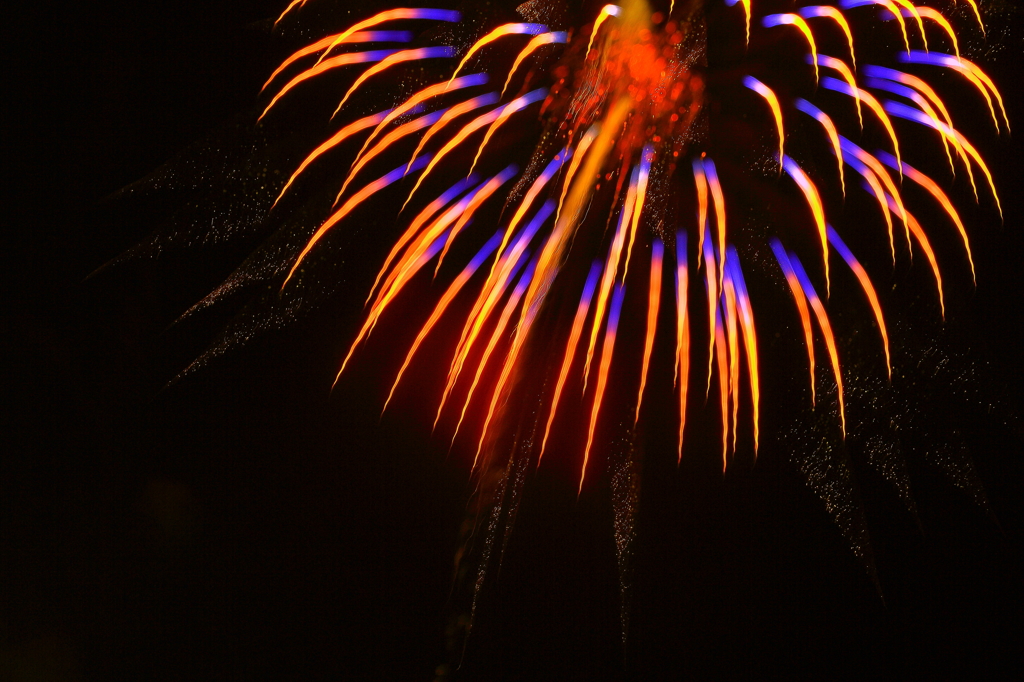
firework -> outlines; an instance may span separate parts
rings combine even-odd
[[[652,6],[640,0],[598,8],[580,26],[514,22],[464,27],[459,11],[403,7],[378,13],[296,51],[269,77],[262,120],[287,104],[290,93],[313,85],[338,69],[371,65],[353,77],[331,116],[352,120],[310,153],[291,174],[273,205],[276,211],[307,169],[349,138],[364,137],[345,174],[333,208],[292,260],[280,288],[305,287],[301,274],[308,257],[386,189],[400,207],[401,235],[386,258],[367,299],[365,321],[346,351],[336,383],[395,300],[429,269],[438,278],[451,249],[476,251],[427,316],[391,387],[389,403],[427,336],[440,326],[459,329],[434,427],[448,411],[459,416],[450,438],[462,433],[474,439],[474,469],[493,455],[500,414],[514,402],[526,367],[558,366],[557,381],[542,397],[545,426],[535,460],[542,460],[562,402],[574,395],[591,406],[580,448],[579,489],[586,479],[607,393],[615,382],[613,367],[627,365],[635,376],[633,422],[642,421],[650,373],[672,371],[678,407],[677,458],[684,455],[688,396],[716,397],[723,472],[736,450],[740,402],[748,402],[754,454],[757,448],[760,391],[756,313],[744,273],[744,256],[769,244],[799,313],[810,374],[811,402],[816,402],[815,325],[825,346],[836,390],[835,416],[846,434],[842,367],[827,308],[836,264],[850,269],[868,301],[864,314],[876,323],[887,374],[892,374],[886,319],[872,277],[830,223],[840,220],[852,170],[886,226],[892,265],[920,250],[934,274],[940,310],[944,313],[943,277],[927,233],[901,196],[905,179],[921,186],[936,200],[958,231],[973,279],[974,267],[967,230],[941,184],[908,164],[900,144],[902,119],[939,133],[933,142],[949,159],[949,182],[966,177],[977,199],[979,169],[996,210],[1002,212],[992,174],[926,79],[944,69],[956,74],[983,99],[997,132],[1010,129],[1001,95],[981,67],[961,57],[957,31],[978,31],[974,26],[955,27],[936,9],[900,2],[850,0],[779,14],[745,1],[723,10],[719,20],[733,23],[738,52],[780,33],[795,32],[807,57],[801,69],[776,75],[753,56],[737,55],[722,69],[708,58],[707,22],[710,6],[698,1]],[[753,183],[731,145],[717,137],[713,116],[750,119],[763,153],[759,178],[780,194],[800,197],[806,207],[784,236],[752,236],[733,210]],[[369,82],[415,66],[415,88],[386,109],[351,119],[351,99]],[[858,57],[858,26],[878,24],[893,30],[896,47],[885,66]],[[616,352],[616,339],[627,307],[645,307],[641,357]],[[507,163],[509,141],[533,149],[522,169]],[[655,346],[674,337],[673,370],[659,366]],[[579,300],[570,326],[553,323],[564,299]],[[815,163],[818,147],[835,155],[832,171]],[[290,3],[275,26],[302,12],[305,1]],[[476,401],[485,415],[480,423],[466,423]],[[460,319],[450,308],[462,297],[469,313]],[[519,9],[527,20],[538,12],[528,3]],[[436,186],[442,176],[459,179],[447,188]],[[665,290],[675,298],[674,305],[661,305]],[[516,130],[540,130],[523,139]],[[691,302],[693,284],[704,292]],[[424,84],[428,72],[442,77]]]

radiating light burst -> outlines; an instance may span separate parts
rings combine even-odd
[[[791,245],[772,235],[768,241],[794,302],[808,356],[811,401],[815,403],[816,343],[823,342],[837,390],[837,420],[846,433],[842,369],[828,309],[831,253],[854,275],[878,332],[889,378],[892,372],[888,333],[878,285],[842,238],[844,205],[831,197],[847,195],[846,166],[854,170],[888,231],[892,265],[920,249],[935,279],[941,313],[945,310],[939,259],[923,226],[906,208],[904,177],[927,192],[956,228],[973,281],[975,274],[967,228],[942,184],[951,184],[959,160],[976,196],[973,169],[981,169],[1000,212],[993,175],[976,149],[956,127],[944,101],[926,79],[937,71],[952,70],[983,101],[998,133],[1011,129],[1000,92],[981,67],[961,57],[957,34],[979,29],[954,25],[940,10],[901,0],[848,0],[759,15],[757,3],[742,2],[744,45],[758,31],[804,44],[807,82],[793,83],[751,59],[723,75],[707,62],[705,19],[710,4],[631,1],[599,8],[581,27],[508,22],[475,27],[465,43],[440,44],[424,26],[461,21],[458,11],[430,8],[399,8],[379,13],[297,50],[269,76],[261,120],[273,115],[287,93],[358,64],[335,112],[350,120],[301,161],[279,192],[275,211],[302,173],[348,139],[366,136],[339,189],[335,209],[295,256],[281,287],[302,287],[302,263],[321,242],[392,184],[387,200],[401,206],[401,236],[383,263],[367,301],[366,320],[340,365],[339,379],[389,307],[431,262],[435,279],[453,246],[464,244],[477,253],[445,287],[409,350],[386,399],[389,404],[427,335],[440,326],[461,330],[451,356],[434,426],[450,411],[457,420],[450,438],[466,433],[476,444],[475,469],[503,428],[499,414],[515,404],[521,374],[553,371],[536,462],[540,464],[567,400],[584,401],[590,418],[580,428],[578,460],[581,492],[601,437],[602,408],[612,391],[631,394],[634,426],[643,420],[645,401],[676,401],[678,459],[682,461],[694,366],[718,418],[723,472],[737,449],[740,413],[750,420],[753,451],[757,450],[761,391],[754,300],[767,295],[763,276],[755,277],[757,291],[748,290],[742,255],[757,247],[726,207],[751,184],[709,131],[708,116],[746,118],[773,146],[777,172],[790,178],[807,209],[787,231]],[[390,102],[390,108],[359,117],[346,116],[346,106],[369,79],[395,77],[413,64],[437,74],[434,82]],[[936,181],[904,161],[897,119],[930,127],[950,164],[950,177]],[[901,48],[891,58],[901,68],[857,62],[858,31],[872,22],[896,21]],[[715,98],[735,85],[755,91],[764,104],[728,112]],[[839,171],[822,175],[794,150],[811,146],[833,152]],[[633,320],[643,320],[639,353],[616,351],[616,339]],[[508,164],[508,141],[533,155],[523,167]],[[657,395],[664,385],[649,378],[671,370],[675,397]],[[578,302],[565,325],[550,322],[567,298]],[[832,91],[851,97],[857,110],[854,128],[844,104]],[[304,2],[292,2],[277,22],[302,13]],[[793,193],[779,176],[765,177],[779,193]],[[543,137],[527,137],[525,122],[539,122]],[[446,190],[433,187],[443,175],[459,179]],[[817,128],[797,125],[797,111],[813,119]],[[896,222],[903,228],[905,248],[893,237]],[[704,292],[691,303],[691,277]],[[670,344],[672,369],[657,348]],[[808,141],[790,144],[806,128]],[[672,305],[663,305],[663,292],[675,297]],[[487,415],[477,423],[477,402]],[[503,208],[496,223],[491,205]]]

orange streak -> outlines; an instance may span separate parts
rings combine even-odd
[[[369,145],[385,127],[423,102],[447,91],[449,85],[447,80],[427,87],[414,94],[404,103],[393,110],[375,129],[367,139],[353,161],[353,165],[358,161]],[[454,83],[459,90],[466,85],[477,84],[472,76],[468,76],[458,80]]]
[[[432,159],[420,175],[402,207],[406,206],[429,173],[443,158],[471,135],[482,127],[492,122],[499,114],[499,110],[493,110],[479,116],[462,128]],[[453,112],[457,107],[452,107]]]
[[[605,391],[616,338],[617,319],[614,315],[609,317],[604,337],[601,357],[599,366],[597,383],[592,407],[588,433],[588,438],[585,450],[578,492],[581,492],[593,439],[597,419]],[[621,296],[621,288],[616,294]]]
[[[786,277],[797,307],[804,335],[805,343],[807,348],[810,372],[810,385],[812,405],[816,405],[815,386],[815,357],[813,337],[813,331],[811,325],[810,313],[806,297],[798,279],[793,274],[786,272]]]
[[[453,444],[458,433],[476,388],[492,352],[494,348],[505,332],[509,320],[519,303],[524,291],[521,287],[516,287],[505,306],[477,365],[477,369],[467,395],[458,421],[452,437]]]
[[[461,60],[453,74],[452,81],[454,79],[472,56],[486,45],[505,36],[522,34],[524,31],[522,30],[523,24],[509,23],[498,27],[482,38],[475,43]]]
[[[287,58],[271,75],[261,88],[261,94],[271,82],[283,71],[289,66],[299,59],[324,49],[330,45],[340,34],[336,34],[324,38],[317,42],[307,46],[297,51]],[[343,42],[363,42],[367,40],[367,33],[356,33],[348,36]]]
[[[740,315],[739,320],[748,364],[749,382],[751,393],[753,420],[753,437],[755,458],[757,453],[759,441],[759,382],[758,359],[756,341],[756,331],[749,299],[745,291],[741,291],[738,300]],[[738,264],[735,269],[738,273]]]
[[[370,78],[397,64],[407,61],[418,60],[426,57],[435,48],[418,48],[396,52],[368,69],[360,75],[347,91],[332,115],[336,115],[355,91]]]
[[[960,60],[960,53],[957,38],[951,25],[941,13],[930,7],[923,6],[916,9],[920,16],[935,22],[943,29],[952,42],[956,56]]]
[[[837,394],[842,433],[844,438],[846,434],[845,423],[845,411],[843,393],[843,386],[838,353],[829,319],[823,305],[815,292],[811,289],[808,293],[808,297],[824,337],[829,354],[837,386]]]
[[[677,289],[676,298],[677,318],[676,341],[675,377],[679,385],[680,393],[680,423],[679,427],[677,464],[681,462],[681,458],[687,405],[689,372],[689,346],[690,338],[688,312],[688,270],[684,245],[684,249],[681,254],[677,247],[677,268],[676,277]]]
[[[585,291],[577,308],[555,390],[538,459],[538,466],[544,453],[561,394],[568,376],[579,341],[592,298],[593,291]]]
[[[709,322],[708,357],[708,366],[705,401],[708,399],[712,374],[712,369],[716,339],[715,330],[715,323],[717,304],[720,295],[716,288],[717,280],[715,255],[710,247],[705,248],[705,279]]]
[[[631,254],[646,196],[649,176],[649,165],[653,157],[653,150],[647,147],[643,151],[645,163],[641,163],[637,186],[630,224],[629,238],[623,272],[622,281],[624,281],[628,273],[628,269],[631,258]]]
[[[896,207],[896,212],[898,212],[904,224],[908,246],[910,248],[910,238],[909,229],[907,226],[908,219],[906,210],[900,194],[896,185],[880,162],[873,156],[862,150],[859,150],[856,155],[865,165],[867,165],[882,182],[893,199]],[[903,173],[901,163],[899,171],[902,178]]]
[[[695,163],[693,168],[697,191],[698,201],[698,242],[697,246],[698,264],[703,257],[705,233],[705,227],[707,222],[708,206],[708,189],[706,175],[704,171],[702,163]]]
[[[332,49],[343,42],[350,35],[358,31],[389,21],[421,18],[420,14],[421,10],[414,8],[395,8],[397,9],[388,10],[355,24],[337,36],[335,40],[320,57],[322,61]],[[303,4],[307,0],[302,0]]]
[[[863,119],[862,115],[861,102],[855,76],[848,66],[841,60],[825,55],[818,55],[818,62],[819,64],[838,72],[842,77],[854,94],[853,97],[857,112],[859,126],[863,131]]]
[[[709,173],[709,182],[715,211],[718,240],[718,256],[720,260],[718,270],[717,291],[721,293],[725,271],[726,251],[726,207],[722,188],[716,172]],[[711,170],[715,170],[712,165]]]
[[[276,94],[257,120],[262,120],[276,103],[288,92],[296,86],[309,79],[318,76],[331,69],[367,61],[366,53],[353,52],[340,55],[323,62],[319,62],[313,67],[297,75],[290,81]]]
[[[275,29],[277,25],[297,4],[300,8],[305,5],[306,0],[291,0],[290,4],[289,4],[278,18],[274,22],[273,26]]]
[[[731,278],[726,278],[725,283],[726,326],[729,356],[729,397],[731,406],[732,452],[736,451],[737,428],[739,400],[739,355],[737,309],[736,292]]]
[[[936,281],[937,290],[940,306],[940,313],[944,321],[944,300],[941,275],[935,254],[925,232],[913,216],[909,216],[909,224],[911,232],[918,241],[925,253]]]
[[[590,335],[584,370],[584,391],[587,386],[592,359],[600,329],[604,319],[604,315],[614,281],[616,277],[626,231],[625,226],[629,222],[635,195],[635,181],[631,179],[617,229],[610,248],[598,294],[595,316]]]
[[[729,397],[729,373],[726,340],[720,313],[716,307],[715,324],[716,354],[720,396],[720,414],[722,426],[722,453],[723,475],[727,467],[729,423],[728,409]]]
[[[748,76],[745,80],[745,84],[751,89],[761,96],[768,104],[773,114],[778,132],[779,140],[779,149],[778,160],[781,174],[784,154],[784,136],[783,119],[780,105],[777,97],[774,92],[767,86],[752,77]],[[815,58],[815,68],[817,74],[817,59]]]
[[[432,115],[425,115],[414,119],[398,127],[385,136],[379,143],[372,148],[353,165],[336,197],[334,204],[338,202],[351,182],[364,167],[394,143],[403,138],[420,130],[431,123]]]
[[[473,269],[467,267],[453,282],[445,292],[426,323],[422,328],[410,349],[399,371],[383,408],[386,409],[403,375],[423,341],[449,306],[451,302],[470,279],[474,273]],[[341,370],[338,375],[340,378]]]
[[[379,113],[362,118],[344,127],[328,140],[315,149],[299,166],[286,183],[270,208],[273,209],[296,179],[309,165],[321,155],[338,145],[352,135],[378,123],[384,117],[383,113]]]
[[[600,127],[595,124],[590,127],[581,140],[575,151],[568,170],[566,174],[555,215],[555,223],[558,223],[563,203],[578,169],[583,160],[585,155],[591,144],[597,136]]]
[[[597,17],[593,26],[585,56],[589,54],[593,46],[594,41],[600,27],[609,16],[618,16],[620,11],[619,7],[609,4],[602,7]]]
[[[832,19],[841,29],[846,37],[850,53],[853,68],[856,69],[856,63],[852,32],[848,22],[845,17],[837,8],[831,6],[823,5],[815,8],[818,12],[818,16]]]
[[[877,294],[869,276],[858,260],[844,259],[858,280],[870,304],[878,326],[882,340],[886,361],[888,377],[891,382],[891,360],[887,330],[879,300]]]
[[[445,256],[454,240],[471,219],[477,208],[489,198],[512,174],[502,175],[491,178],[475,195],[450,232],[439,258],[435,271],[435,278],[440,268]]]
[[[918,25],[922,38],[923,44],[925,51],[928,51],[927,39],[922,18],[914,5],[906,0],[893,0],[894,3],[905,9],[915,20]],[[897,14],[902,14],[901,12],[897,12]]]
[[[511,67],[506,81],[500,93],[503,97],[511,81],[519,66],[535,51],[539,48],[545,45],[550,44],[559,36],[556,33],[548,32],[535,36],[519,54]]]
[[[638,421],[646,382],[655,339],[660,302],[662,279],[662,249],[652,247],[652,258],[650,274],[648,315],[642,369],[635,416],[635,425]],[[656,242],[659,248],[661,242]]]
[[[968,237],[966,230],[957,212],[948,197],[931,178],[904,163],[903,168],[906,175],[929,192],[942,206],[954,223],[963,241],[972,274],[972,281],[976,284],[975,268]]]

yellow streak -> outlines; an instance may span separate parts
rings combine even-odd
[[[492,265],[491,272],[493,273],[498,263],[501,256],[520,223],[532,206],[536,198],[546,185],[549,178],[545,178],[543,173],[536,178],[527,192],[506,229],[503,235],[502,240],[496,252],[495,259]]]
[[[632,211],[626,257],[623,270],[622,281],[625,281],[628,271],[633,246],[637,232],[638,226],[646,196],[646,192],[648,183],[648,174],[641,172],[639,176],[635,198],[635,203]]]
[[[898,77],[900,81],[921,93],[939,110],[949,130],[953,128],[951,117],[942,100],[930,85],[918,77],[905,73]],[[944,140],[951,141],[957,151],[958,155],[964,162],[976,201],[978,197],[976,184],[969,159],[958,139],[941,126],[936,126]],[[937,118],[927,108],[921,107],[930,118]]]
[[[826,297],[830,296],[830,274],[828,254],[827,231],[824,209],[817,187],[807,174],[794,163],[794,167],[798,169],[805,183],[797,183],[804,194],[813,215],[821,243],[826,289]]]
[[[852,32],[850,27],[844,15],[836,8],[830,6],[824,5],[817,8],[821,12],[820,16],[829,18],[836,22],[843,32],[847,40],[851,58],[853,69],[856,70],[856,62]]]
[[[985,175],[1001,218],[1002,220],[1003,215],[1001,203],[995,188],[994,179],[990,171],[977,150],[971,144],[959,131],[951,128],[945,132],[952,134],[982,170]]]
[[[932,179],[919,171],[908,166],[903,166],[906,175],[933,195],[953,221],[963,241],[972,274],[972,281],[976,286],[976,274],[971,250],[966,230],[957,212],[948,197]]]
[[[834,152],[837,158],[839,177],[841,184],[841,189],[844,199],[846,194],[845,187],[844,165],[842,159],[842,153],[838,133],[830,117],[822,111],[819,117],[815,117],[826,132],[832,144]]]
[[[370,78],[386,70],[392,66],[406,61],[415,60],[422,58],[423,48],[414,48],[416,49],[405,50],[395,53],[387,57],[363,72],[349,88],[333,113],[331,118],[338,113],[353,93],[364,83]]]
[[[698,268],[704,252],[703,248],[705,236],[705,226],[707,221],[708,207],[708,188],[707,179],[702,167],[694,169],[694,175],[696,183],[698,202],[698,243],[697,247],[698,261]]]
[[[688,392],[689,370],[689,344],[690,340],[688,310],[688,271],[687,264],[684,260],[677,264],[677,276],[678,286],[676,306],[677,312],[675,374],[674,378],[678,382],[680,391],[680,422],[678,438],[678,455],[677,464],[681,462],[683,440]]]
[[[479,116],[465,126],[447,143],[441,149],[428,164],[418,179],[403,205],[402,210],[407,205],[416,191],[430,172],[443,158],[471,135],[485,125],[489,124],[496,114],[492,111]],[[450,111],[456,110],[456,106]]]
[[[810,385],[812,405],[816,405],[815,384],[815,356],[813,335],[807,299],[800,283],[794,274],[786,273],[786,278],[794,298],[797,308],[803,331],[808,354],[810,374]]]
[[[855,105],[857,110],[859,125],[860,129],[863,130],[863,121],[860,94],[854,74],[846,64],[840,60],[826,55],[820,55],[819,58],[821,65],[836,71],[841,75],[854,94]]]
[[[892,0],[897,4],[910,13],[917,22],[922,38],[924,49],[927,53],[928,49],[928,45],[922,18],[917,9],[912,3],[907,0]],[[898,12],[897,14],[902,14]]]
[[[943,288],[941,274],[935,254],[924,230],[914,217],[910,215],[910,229],[914,236],[918,241],[925,253],[935,278],[940,306],[940,311],[943,321],[945,318]]]
[[[588,45],[584,58],[588,56],[593,46],[594,41],[600,27],[613,13],[617,14],[618,8],[611,4],[603,6],[600,11],[593,26]]]
[[[960,60],[960,53],[956,35],[951,25],[941,13],[930,7],[923,6],[916,9],[920,16],[935,22],[943,29],[952,42],[957,59]]]
[[[774,92],[765,85],[759,84],[756,92],[762,96],[768,104],[773,114],[775,121],[779,137],[779,153],[778,157],[779,169],[780,175],[782,171],[782,161],[784,154],[784,136],[783,121],[781,109],[778,99]]]
[[[554,33],[549,32],[536,35],[519,54],[511,67],[507,78],[500,95],[503,97],[512,79],[518,68],[534,51],[543,46],[551,43],[554,38]]]
[[[810,28],[806,21],[800,15],[789,13],[782,15],[788,23],[798,28],[804,36],[808,43],[811,53],[813,66],[814,66],[816,82],[819,80],[819,69],[818,65],[816,44]]]
[[[317,64],[296,76],[290,81],[275,95],[257,120],[257,123],[264,118],[273,106],[288,92],[300,83],[317,76],[331,69],[362,62],[362,53],[355,52],[343,54]]]
[[[892,0],[875,0],[877,4],[884,6],[895,17],[899,24],[905,44],[906,53],[910,55],[910,47],[906,24],[898,7]]]
[[[458,74],[472,56],[486,45],[504,36],[520,34],[519,28],[519,24],[510,23],[498,27],[482,38],[475,43],[461,60],[453,74],[449,82],[455,79]]]
[[[726,252],[726,210],[724,198],[720,183],[716,175],[712,177],[709,184],[715,209],[718,240],[718,253],[719,263],[717,285],[717,292],[722,291],[725,270]]]
[[[984,83],[992,92],[996,97],[1008,132],[1010,132],[1010,126],[1006,110],[1001,95],[993,82],[981,68],[972,62],[965,60],[960,60],[969,73]],[[989,104],[991,108],[991,102],[989,99]]]
[[[300,8],[305,5],[306,0],[292,0],[279,17],[274,22],[273,26],[275,29],[277,25],[297,4]]]
[[[599,126],[595,124],[586,132],[577,147],[572,159],[563,184],[563,188],[559,198],[558,206],[555,213],[555,223],[557,224],[560,216],[563,203],[578,169],[583,160],[584,156],[600,130]]]
[[[605,267],[600,285],[595,315],[590,334],[584,370],[584,391],[588,382],[590,368],[599,332],[604,319],[605,311],[617,273],[626,231],[626,225],[630,222],[631,212],[635,197],[635,186],[631,182],[622,209],[622,214],[607,257]]]
[[[592,295],[591,298],[581,300],[575,315],[555,390],[538,459],[538,466],[544,453],[561,394],[568,376],[579,341],[588,311]]]
[[[978,22],[979,27],[982,31],[983,35],[985,34],[985,29],[979,9],[976,0],[967,0],[968,4],[970,5],[973,10]]]
[[[751,0],[740,0],[742,6],[743,6],[745,17],[745,45],[749,47],[751,16]]]
[[[504,106],[498,116],[490,125],[485,133],[484,137],[479,146],[469,170],[466,176],[473,173],[483,151],[496,131],[513,115],[523,109],[510,106]]]
[[[635,424],[638,422],[642,401],[655,339],[660,302],[662,278],[662,260],[653,253],[650,273],[649,300],[645,343],[642,369],[635,416]]]
[[[299,175],[315,160],[321,155],[339,144],[352,135],[377,123],[381,118],[380,114],[374,114],[358,120],[344,127],[333,136],[318,147],[303,161],[284,186],[271,207],[271,211],[284,195]]]
[[[843,392],[843,386],[838,353],[829,319],[820,299],[812,291],[809,300],[823,334],[829,354],[837,386],[837,394],[842,433],[844,440],[846,433],[845,410]]]

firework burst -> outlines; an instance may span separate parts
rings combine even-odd
[[[736,51],[723,66],[708,59],[708,5],[687,1],[654,8],[642,1],[599,7],[582,26],[510,23],[461,29],[459,11],[400,7],[367,18],[293,53],[269,78],[263,120],[288,103],[286,95],[338,68],[369,64],[348,86],[333,113],[337,117],[369,82],[415,64],[451,63],[446,76],[396,100],[397,106],[359,117],[316,148],[289,177],[274,204],[278,207],[310,165],[350,138],[362,137],[331,210],[291,262],[281,288],[301,287],[303,266],[323,242],[386,189],[400,208],[401,235],[383,263],[367,301],[366,319],[342,360],[337,382],[394,301],[425,270],[438,275],[452,246],[475,242],[479,251],[444,289],[394,379],[389,401],[426,337],[440,325],[460,328],[434,425],[448,412],[459,415],[451,436],[473,438],[474,469],[492,455],[498,415],[515,397],[521,374],[549,353],[560,370],[546,403],[537,461],[542,461],[562,400],[584,397],[592,407],[581,435],[580,490],[585,482],[607,392],[633,390],[634,422],[642,419],[650,371],[672,371],[678,406],[677,458],[683,458],[687,416],[694,394],[717,404],[723,472],[737,447],[739,403],[748,400],[752,450],[757,450],[760,395],[756,317],[739,252],[770,244],[800,316],[814,402],[816,337],[823,340],[836,389],[833,410],[844,435],[846,423],[841,363],[827,308],[835,265],[848,268],[864,293],[866,319],[874,321],[887,376],[892,374],[886,321],[873,279],[830,222],[840,218],[848,186],[859,180],[886,226],[892,265],[919,249],[934,276],[939,307],[944,312],[942,273],[928,234],[903,201],[905,179],[927,190],[962,238],[964,264],[974,274],[967,229],[941,185],[904,161],[898,118],[931,129],[954,174],[1001,210],[992,174],[976,149],[954,125],[945,103],[924,78],[948,70],[985,101],[997,133],[1010,127],[999,91],[980,67],[960,55],[956,29],[939,11],[912,3],[850,1],[768,14],[746,1],[716,14],[716,22],[734,22]],[[759,181],[774,182],[778,194],[797,192],[805,206],[788,226],[754,246],[732,207],[754,182],[715,118],[747,120],[753,144],[766,146]],[[858,60],[856,25],[878,21],[900,41],[890,67]],[[641,358],[615,353],[624,306],[646,306]],[[795,38],[807,63],[768,69],[765,52],[791,53]],[[579,301],[566,334],[548,319],[566,297]],[[609,385],[615,364],[635,365],[635,389]],[[509,142],[534,148],[524,169],[509,163]],[[672,369],[657,367],[654,346],[674,340]],[[817,167],[815,145],[834,154],[834,169]],[[480,424],[467,424],[465,418],[475,400],[485,406]],[[500,219],[474,220],[489,203],[503,207]],[[462,320],[448,308],[461,296],[473,302]],[[664,291],[674,300],[670,325],[660,309]],[[544,14],[534,1],[518,8],[524,18]],[[277,21],[286,22],[307,3],[293,2]],[[381,176],[374,171],[403,155],[408,158]],[[446,31],[421,29],[439,22],[457,27]],[[539,122],[539,132],[525,138],[517,133]],[[441,177],[456,182],[432,194]],[[627,288],[647,293],[626,297]]]

